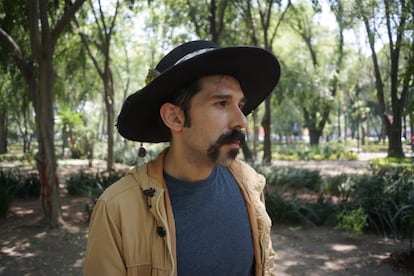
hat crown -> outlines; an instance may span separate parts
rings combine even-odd
[[[163,57],[156,67],[157,70],[162,73],[175,65],[180,62],[187,59],[186,57],[190,57],[194,56],[198,53],[204,52],[210,49],[215,49],[219,47],[213,42],[205,40],[196,40],[198,41],[193,41],[185,43],[171,50],[168,54]]]

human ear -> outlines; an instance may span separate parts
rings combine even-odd
[[[164,123],[167,127],[171,129],[171,131],[180,132],[182,129],[184,125],[184,118],[182,110],[177,106],[171,103],[165,103],[161,106],[160,111],[160,115]]]

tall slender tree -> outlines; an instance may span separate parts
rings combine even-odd
[[[246,23],[247,28],[252,43],[256,46],[263,47],[273,53],[273,45],[280,26],[284,19],[286,13],[291,6],[291,1],[287,2],[286,6],[282,9],[281,3],[277,1],[267,0],[258,0],[246,1],[238,0],[238,5],[241,10]],[[272,115],[271,106],[272,108],[271,102],[272,94],[270,94],[264,102],[265,109],[261,124],[264,130],[264,141],[263,162],[267,163],[271,162],[272,157],[271,148],[271,113]],[[276,8],[280,8],[277,11]]]
[[[414,28],[413,24],[414,20],[414,1],[398,0],[367,1],[355,0],[355,11],[357,15],[363,22],[368,39],[368,43],[370,50],[375,78],[376,94],[382,116],[382,120],[388,137],[388,156],[403,157],[404,153],[402,146],[402,117],[404,108],[408,94],[412,88],[414,81],[414,43],[413,38]],[[390,60],[385,67],[381,67],[376,47],[381,40],[385,44],[384,48],[388,50],[387,58]],[[389,78],[389,84],[385,81]]]
[[[106,118],[107,122],[106,126],[107,136],[107,171],[113,170],[114,162],[114,152],[113,148],[114,144],[114,108],[115,104],[114,91],[114,80],[111,65],[111,56],[110,51],[116,23],[120,7],[120,1],[118,0],[114,2],[114,11],[112,15],[107,15],[107,11],[104,10],[101,0],[94,2],[90,0],[89,3],[89,9],[92,13],[96,30],[95,35],[89,35],[85,32],[81,30],[79,33],[96,70],[103,83],[103,97],[106,109]],[[79,29],[80,26],[77,20],[76,21]]]
[[[331,12],[335,15],[337,26],[337,36],[335,40],[335,48],[330,50],[331,54],[329,57],[321,48],[322,44],[317,42],[322,40],[316,25],[313,21],[313,16],[315,12],[321,12],[318,0],[314,2],[314,8],[311,15],[309,8],[302,3],[295,5],[290,16],[290,28],[299,35],[309,53],[312,66],[307,70],[311,70],[313,75],[317,77],[311,81],[311,85],[303,86],[306,97],[305,99],[298,99],[303,113],[305,126],[309,131],[310,145],[318,145],[332,110],[334,101],[339,88],[339,78],[342,68],[344,53],[344,31],[348,25],[344,18],[343,4],[341,0],[329,1]],[[329,72],[325,68],[329,68]]]
[[[41,204],[46,224],[53,229],[60,226],[62,220],[59,197],[57,170],[54,137],[54,94],[55,74],[53,61],[55,49],[58,39],[69,25],[76,12],[80,9],[85,0],[65,1],[61,2],[55,1],[51,3],[47,0],[28,0],[25,5],[26,11],[26,21],[29,27],[27,37],[14,37],[4,29],[0,27],[0,40],[9,50],[17,66],[26,80],[32,100],[36,116],[35,117],[38,151],[36,155],[36,162],[40,177],[41,189]],[[24,53],[18,43],[29,38],[30,42],[30,50]],[[10,5],[15,4],[9,1]]]

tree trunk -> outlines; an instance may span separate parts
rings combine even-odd
[[[259,129],[257,121],[258,121],[257,109],[256,109],[252,111],[253,123],[253,156],[256,160],[257,159],[257,155],[258,151],[257,147],[259,136]]]
[[[385,124],[387,130],[388,136],[388,156],[391,157],[396,157],[400,158],[405,156],[402,146],[401,137],[401,132],[402,126],[401,115],[394,115],[391,121],[388,117],[384,116]],[[398,113],[395,110],[394,113]]]
[[[319,141],[322,134],[322,130],[310,127],[309,130],[310,145],[315,146],[319,145]]]
[[[366,130],[362,122],[360,125],[361,135],[360,139],[361,141],[361,145],[366,145]]]
[[[58,228],[63,220],[61,214],[59,195],[57,171],[57,164],[55,152],[54,135],[54,114],[53,105],[54,99],[53,95],[54,81],[54,70],[52,62],[53,49],[49,51],[43,51],[42,59],[39,59],[39,80],[37,92],[37,102],[36,125],[39,150],[36,156],[36,162],[40,177],[41,191],[41,206],[45,216],[46,224],[51,228]]]
[[[114,164],[114,153],[113,149],[114,141],[114,103],[113,88],[111,84],[108,82],[113,83],[107,79],[105,81],[104,79],[105,93],[105,101],[107,117],[107,134],[108,138],[107,145],[107,171],[109,171],[113,170]]]
[[[264,148],[263,159],[263,163],[267,164],[271,162],[272,158],[271,153],[271,113],[271,106],[270,108],[271,100],[271,93],[265,100],[265,112],[263,116],[262,122],[262,126],[264,130]]]
[[[246,161],[251,161],[253,160],[253,156],[251,150],[249,148],[247,143],[242,143],[242,145],[241,146],[245,162]]]
[[[62,220],[59,198],[57,171],[57,163],[55,154],[54,139],[54,73],[53,62],[54,48],[58,38],[70,23],[75,14],[81,7],[85,0],[75,0],[75,2],[65,6],[65,12],[58,17],[60,18],[52,30],[50,25],[51,21],[48,14],[52,9],[48,4],[48,0],[31,0],[27,2],[27,15],[29,34],[25,39],[29,39],[31,52],[26,58],[20,48],[13,38],[0,27],[0,38],[10,50],[16,64],[28,84],[28,91],[34,106],[35,114],[36,132],[38,144],[38,152],[36,155],[36,163],[39,171],[41,190],[41,204],[47,225],[52,228],[56,228]],[[37,62],[39,68],[34,68]]]
[[[7,147],[7,136],[8,130],[7,121],[8,123],[7,116],[7,110],[4,108],[0,108],[0,154],[4,154],[8,152]]]

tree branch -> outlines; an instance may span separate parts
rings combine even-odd
[[[54,28],[51,33],[51,38],[53,42],[53,44],[56,43],[57,38],[58,38],[63,31],[66,26],[68,25],[72,18],[74,18],[75,13],[78,11],[86,0],[76,0],[65,13],[61,18]]]
[[[25,78],[27,78],[28,74],[29,74],[30,70],[24,59],[24,57],[20,48],[18,45],[8,33],[1,28],[0,29],[0,41],[4,42],[5,45],[10,49],[12,57],[13,57],[17,66],[22,73]]]

